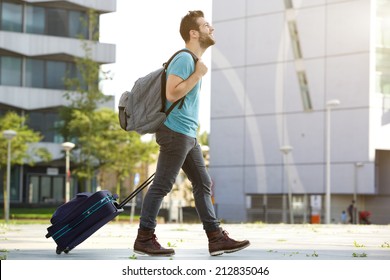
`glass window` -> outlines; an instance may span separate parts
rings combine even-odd
[[[95,40],[96,42],[99,38],[98,39],[99,33],[100,20],[99,16],[97,16],[96,21],[96,22],[93,27],[93,29],[91,33],[94,38],[88,38],[91,40]]]
[[[85,84],[84,80],[80,71],[75,63],[69,63],[69,72],[67,77],[73,79],[78,79],[77,84],[71,84],[73,85],[69,88],[72,90],[85,89],[83,90],[87,89],[87,85]]]
[[[377,37],[376,62],[376,92],[378,92],[389,96],[390,94],[390,42],[390,19],[389,15],[390,9],[390,2],[387,0],[377,0],[377,23],[376,21],[377,34],[376,39]]]
[[[52,199],[51,188],[51,178],[48,176],[41,176],[40,189],[40,201],[43,202],[48,202]]]
[[[65,185],[64,181],[65,181],[63,177],[55,176],[57,177],[53,177],[53,198],[55,202],[63,202],[64,200],[64,192],[65,194],[64,185]]]
[[[54,140],[59,138],[58,132],[58,127],[59,117],[57,112],[49,112],[33,111],[29,111],[28,114],[28,118],[27,122],[29,127],[36,131],[40,132],[43,136],[42,142],[53,142],[60,143]]]
[[[304,110],[312,110],[312,106],[311,101],[308,84],[306,75],[305,71],[299,71],[297,73],[300,86],[301,95],[303,104]]]
[[[380,93],[386,94],[390,94],[390,51],[387,51],[387,49],[377,49],[376,58],[377,58],[376,63],[376,69],[377,87],[376,91]]]
[[[35,131],[43,133],[45,130],[44,123],[44,119],[42,113],[38,111],[33,111],[28,113],[28,117],[27,122],[28,126]]]
[[[376,75],[376,92],[381,93],[386,95],[390,95],[390,74],[389,72],[385,73],[379,72],[377,70]]]
[[[377,25],[376,23],[377,31],[377,46],[384,47],[390,47],[390,34],[389,30],[390,26],[390,19],[389,15],[390,11],[390,1],[386,0],[378,0],[377,3],[377,10],[376,8],[377,16]]]
[[[11,31],[22,32],[22,5],[4,2],[3,4],[2,2],[1,19],[1,29],[4,30]]]
[[[45,73],[44,68],[45,70],[45,64],[43,60],[31,59],[27,59],[26,62],[25,84],[26,87],[33,87],[44,88],[45,83],[44,82]]]
[[[69,26],[69,37],[77,38],[81,37],[85,39],[88,39],[88,18],[86,14],[86,13],[74,11],[70,11],[69,14],[68,18]]]
[[[298,32],[297,25],[295,21],[289,21],[288,24],[289,29],[290,33],[291,40],[293,53],[295,58],[298,59],[298,58],[302,58],[302,54],[299,37]]]
[[[38,203],[39,197],[39,177],[37,176],[32,176],[30,177],[29,190],[29,203]]]
[[[54,112],[48,112],[43,115],[45,124],[45,130],[44,134],[45,138],[44,141],[49,142],[54,142],[54,139],[58,138],[58,133],[59,133],[57,125],[59,117],[58,118],[58,113]]]
[[[29,6],[27,6],[26,19],[26,32],[31,33],[40,34],[44,34],[45,32],[45,9],[41,7]]]
[[[51,9],[47,9],[47,33],[48,35],[61,36],[67,36],[67,22],[68,24],[67,18],[67,14],[65,10],[58,9],[54,9],[50,8]]]
[[[46,86],[47,88],[58,89],[63,89],[65,88],[64,84],[64,80],[66,73],[66,64],[65,62],[53,61],[47,61],[46,66]]]
[[[62,120],[58,120],[54,122],[54,137],[52,142],[57,143],[63,143],[65,140],[63,136],[59,133],[60,129],[63,127],[64,123],[64,121]],[[58,119],[57,117],[56,119]]]
[[[21,68],[22,62],[21,58],[6,56],[1,56],[0,59],[1,67],[0,71],[1,75],[0,76],[0,84],[4,85],[15,86],[21,86]]]
[[[389,63],[390,55],[390,20],[389,16],[390,8],[390,2],[387,0],[377,0],[377,13],[376,36],[377,40],[376,45],[376,91],[383,94],[390,95],[390,61]]]

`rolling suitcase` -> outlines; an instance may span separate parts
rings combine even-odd
[[[57,244],[56,253],[60,254],[63,252],[67,253],[85,240],[107,223],[124,211],[123,207],[153,181],[154,174],[153,174],[120,203],[117,202],[118,196],[112,194],[106,190],[98,191],[94,193],[90,193],[86,192],[77,194],[73,199],[57,208],[51,219],[51,226],[47,228],[46,238],[52,237]]]

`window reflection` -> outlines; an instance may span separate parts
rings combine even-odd
[[[44,61],[35,59],[27,59],[26,62],[25,86],[30,87],[34,87],[43,88],[45,87],[44,74],[45,70]]]
[[[78,38],[81,36],[83,38],[88,38],[88,19],[86,14],[82,12],[70,11],[69,14],[69,37]]]
[[[0,57],[0,82],[2,85],[15,86],[21,86],[21,58],[7,56],[4,56]]]
[[[80,72],[75,63],[69,62],[46,60],[8,56],[0,56],[0,85],[16,86],[20,86],[38,88],[67,89],[65,83],[65,79],[70,78],[75,78],[79,80],[81,88],[86,88],[82,80],[83,80]],[[21,67],[24,63],[25,67]]]
[[[67,36],[67,27],[66,14],[65,10],[55,9],[47,9],[47,16],[48,26],[47,31],[48,35],[61,36]]]
[[[36,34],[43,34],[64,37],[94,39],[89,37],[89,31],[88,16],[86,12],[52,8],[47,8],[28,4],[25,5],[2,1],[0,5],[1,14],[0,12],[0,30],[12,31],[15,32],[24,32]]]
[[[35,131],[40,131],[43,137],[42,142],[49,142],[62,143],[58,140],[63,140],[60,135],[58,130],[59,126],[59,120],[60,118],[58,114],[55,109],[51,110],[45,109],[47,110],[27,111],[24,113],[28,115],[27,123],[29,127]]]
[[[46,74],[46,83],[48,88],[57,89],[64,89],[64,80],[66,73],[66,64],[65,62],[53,61],[48,61],[46,64],[47,69]]]
[[[6,3],[2,3],[1,16],[1,28],[2,30],[11,31],[21,32],[22,30],[22,7],[21,5],[9,3],[5,2]]]
[[[39,34],[44,34],[45,32],[45,9],[41,7],[29,6],[27,6],[26,23],[26,32],[30,33]]]

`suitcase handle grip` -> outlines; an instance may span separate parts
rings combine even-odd
[[[154,178],[155,174],[154,172],[150,177],[139,186],[128,196],[118,205],[118,208],[121,208],[129,202],[138,194],[145,188],[151,184]]]

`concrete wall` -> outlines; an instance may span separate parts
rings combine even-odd
[[[210,168],[216,188],[216,198],[221,218],[238,221],[246,220],[245,194],[276,194],[287,193],[289,183],[294,193],[325,194],[326,136],[326,104],[328,100],[339,99],[340,105],[332,109],[330,126],[331,190],[334,194],[353,194],[356,189],[359,194],[375,194],[375,151],[380,143],[386,149],[390,149],[390,142],[374,140],[379,135],[387,135],[389,128],[382,126],[383,110],[378,106],[372,106],[373,83],[370,77],[373,56],[370,30],[374,21],[371,16],[371,0],[331,1],[293,1],[295,11],[286,11],[283,1],[254,1],[213,0],[213,23],[217,42],[212,51],[212,77],[210,154]],[[305,110],[296,71],[303,69],[306,74],[312,110]],[[293,51],[293,44],[288,27],[291,18],[295,21],[303,58],[296,61]],[[284,159],[280,149],[284,144],[294,148]]]

